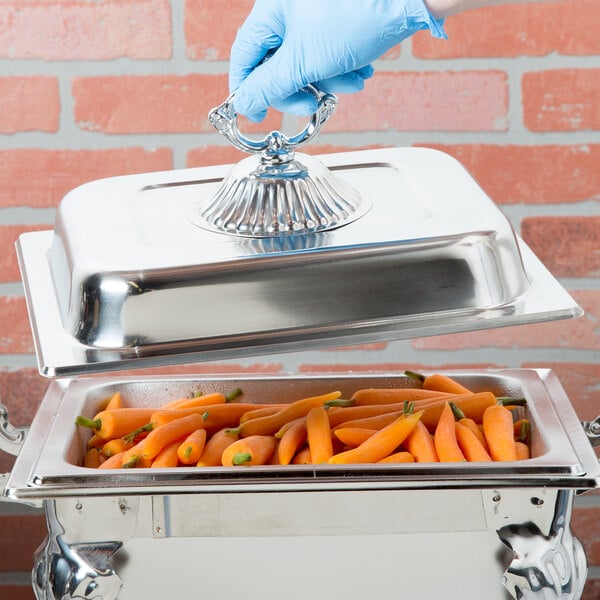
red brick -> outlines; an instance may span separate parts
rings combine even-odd
[[[83,129],[108,133],[159,133],[214,132],[214,128],[208,123],[207,117],[209,110],[221,104],[228,95],[227,75],[192,74],[183,76],[173,75],[118,76],[74,78],[72,87],[75,100],[74,117],[78,125]],[[248,131],[268,131],[281,127],[281,114],[270,113],[262,123],[247,125]]]
[[[552,370],[560,381],[576,413],[581,420],[593,420],[600,414],[600,366],[599,362],[584,363],[562,362],[525,362],[521,365],[525,368],[547,368]]]
[[[14,0],[0,3],[0,57],[14,59],[77,60],[101,60],[123,57],[138,59],[168,59],[172,49],[170,1],[166,0],[106,0],[102,2],[90,2],[86,0],[55,1],[49,0]]]
[[[8,600],[35,600],[35,596],[31,584],[19,586],[15,585],[4,585],[0,584],[0,598]]]
[[[525,126],[532,131],[576,131],[600,129],[600,69],[562,69],[525,73],[522,79],[522,100]]]
[[[581,600],[598,600],[600,597],[600,579],[588,578],[586,582],[583,594]]]
[[[2,559],[0,563],[0,572],[17,570],[28,571],[33,567],[33,555],[46,537],[47,529],[44,515],[0,515],[0,555]]]
[[[137,147],[97,150],[70,150],[24,149],[0,150],[0,207],[25,206],[44,208],[57,206],[66,193],[77,186],[89,181],[111,176],[172,169],[172,154],[170,149],[163,148],[150,151]]]
[[[334,115],[324,129],[329,132],[345,131],[386,130],[419,131],[433,130],[444,131],[503,131],[507,129],[508,86],[506,73],[499,71],[446,71],[442,72],[378,72],[367,82],[364,90],[359,94],[344,95]]]
[[[51,229],[51,225],[41,225],[37,226],[31,225],[0,225],[0,246],[3,250],[0,254],[0,283],[20,281],[20,274],[17,262],[16,252],[14,248],[15,243],[20,234],[30,231],[37,231]]]
[[[598,331],[598,322],[600,318],[600,291],[593,290],[571,291],[572,296],[583,308],[586,314],[580,318],[501,328],[416,339],[412,343],[413,347],[419,349],[435,350],[473,349],[485,347],[510,348],[556,348],[598,351],[599,346]]]
[[[583,544],[588,562],[588,566],[600,566],[600,506],[595,507],[583,507],[575,508],[573,512],[572,525],[573,531]]]
[[[600,277],[600,217],[596,216],[580,217],[576,216],[548,217],[537,217],[524,218],[521,224],[521,233],[524,240],[552,273],[557,277]]]
[[[59,125],[60,103],[58,85],[58,80],[54,77],[37,76],[33,77],[10,77],[0,78],[0,134],[11,134],[21,131],[33,131],[56,132]]]
[[[0,296],[0,354],[32,354],[34,350],[24,297],[6,297]]]
[[[235,0],[227,4],[227,10],[223,10],[223,4],[221,0],[185,0],[185,27],[186,53],[189,58],[201,60],[228,60],[229,52],[237,31],[249,13],[253,4],[252,0]],[[215,27],[216,22],[220,25]]]
[[[569,0],[557,2],[496,6],[467,11],[446,20],[445,26],[449,40],[436,40],[423,31],[413,36],[413,52],[415,56],[423,58],[544,56],[553,52],[564,55],[590,55],[600,53],[600,39],[591,23],[600,19],[600,8],[596,0],[579,0],[574,3]]]
[[[600,198],[600,144],[523,146],[509,145],[504,146],[479,144],[465,145],[451,145],[429,144],[427,145],[449,153],[462,163],[494,201],[501,204],[549,204],[581,201]]]

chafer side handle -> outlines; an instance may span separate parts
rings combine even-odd
[[[592,421],[583,421],[582,424],[585,432],[592,446],[596,447],[600,446],[600,414],[597,418]]]
[[[8,411],[0,399],[0,449],[12,455],[18,455],[25,438],[28,428],[24,427],[17,427],[11,424],[8,418]]]

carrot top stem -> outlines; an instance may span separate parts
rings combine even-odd
[[[81,416],[76,417],[76,424],[87,428],[92,429],[98,430],[102,428],[102,423],[101,419],[92,419]]]
[[[324,402],[324,406],[325,408],[334,407],[346,407],[353,406],[354,404],[354,400],[350,399],[341,399],[331,400]]]
[[[252,456],[250,453],[246,452],[238,452],[233,455],[232,462],[235,465],[242,465],[252,460]]]
[[[122,438],[126,443],[133,442],[134,438],[141,433],[145,432],[149,432],[153,430],[154,426],[153,422],[150,422],[136,429]]]
[[[241,389],[241,388],[237,388],[225,395],[226,402],[230,402],[236,399],[244,393]]]
[[[135,455],[128,461],[122,464],[122,468],[134,468],[140,460],[141,456]]]
[[[451,402],[449,403],[453,413],[456,420],[460,420],[465,418],[465,414],[464,413],[455,403]]]
[[[414,413],[415,407],[416,406],[414,401],[409,402],[408,400],[405,400],[403,404],[403,412],[405,415],[409,415]]]
[[[404,370],[404,375],[412,379],[422,382],[424,382],[425,378],[423,374],[416,372],[408,370],[406,370],[405,372]]]
[[[497,398],[497,402],[499,405],[506,406],[514,405],[517,406],[526,406],[526,398],[498,397]]]

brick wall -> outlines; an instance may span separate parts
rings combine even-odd
[[[478,9],[447,20],[448,41],[435,40],[422,32],[385,56],[363,94],[342,98],[337,113],[309,150],[314,153],[378,146],[431,146],[457,156],[503,210],[528,243],[586,310],[582,319],[392,343],[261,358],[195,368],[201,372],[339,371],[375,367],[397,369],[526,366],[550,367],[558,373],[581,420],[600,414],[600,35],[600,3],[596,0],[565,1]],[[218,0],[8,1],[0,3],[0,392],[15,424],[28,424],[48,383],[36,374],[33,347],[12,244],[21,232],[52,228],[55,207],[67,191],[81,183],[106,176],[236,161],[243,157],[207,126],[206,113],[227,96],[227,56],[236,29],[251,6],[250,0]],[[32,552],[45,535],[40,513],[18,505],[1,503],[0,516],[0,597],[15,600],[34,598],[28,584]],[[600,495],[588,494],[577,501],[573,524],[587,551],[590,571],[585,600],[600,598]],[[265,125],[248,128],[256,131],[297,125],[295,119],[271,113]],[[11,458],[0,456],[0,473],[10,469]]]

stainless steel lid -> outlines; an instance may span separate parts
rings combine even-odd
[[[68,193],[59,207],[54,231],[22,234],[17,245],[40,371],[44,376],[66,376],[128,368],[408,338],[574,317],[583,311],[514,232],[509,222],[457,161],[442,152],[420,148],[395,148],[319,156],[320,161],[371,205],[371,209],[345,226],[314,233],[253,238],[211,231],[196,224],[198,202],[211,195],[229,173],[231,166],[208,167],[111,178],[86,184]]]

